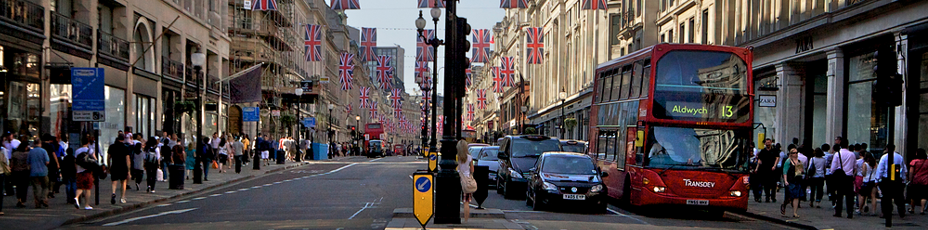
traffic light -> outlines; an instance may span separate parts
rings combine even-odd
[[[350,132],[352,136],[356,136],[357,134],[356,135],[357,130],[356,132],[356,127],[352,125],[349,125]]]
[[[872,99],[879,105],[891,107],[902,105],[903,87],[903,83],[902,76],[898,73],[897,66],[897,60],[895,51],[891,45],[881,47],[874,54],[876,59],[876,63],[873,68],[873,72],[876,76],[876,81],[873,82]]]
[[[471,49],[470,36],[472,30],[471,26],[467,23],[467,19],[463,17],[457,17],[456,20],[457,41],[454,43],[455,47],[458,52],[455,53],[456,57],[455,56],[457,66],[455,76],[456,85],[462,86],[460,87],[456,87],[457,91],[456,94],[459,98],[464,97],[466,93],[464,86],[466,83],[466,79],[465,70],[470,67],[470,62],[466,55]]]

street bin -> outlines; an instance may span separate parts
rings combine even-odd
[[[321,160],[328,159],[328,153],[329,149],[328,144],[317,143],[313,143],[313,148],[312,159],[315,160]]]
[[[276,164],[285,164],[285,152],[281,150],[277,149],[279,150],[275,150],[274,155],[275,153]]]

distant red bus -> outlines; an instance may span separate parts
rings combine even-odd
[[[363,152],[369,157],[378,156],[383,156],[384,146],[385,148],[385,143],[383,143],[385,136],[383,127],[381,123],[369,123],[365,125],[363,147],[364,148]],[[371,141],[375,139],[373,148]]]
[[[658,44],[599,65],[596,71],[590,126],[590,155],[597,159],[597,165],[610,176],[604,178],[608,193],[612,197],[636,206],[667,205],[695,206],[715,210],[746,210],[748,202],[747,170],[753,118],[752,49],[705,45],[677,44]]]

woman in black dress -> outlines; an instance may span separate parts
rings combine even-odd
[[[129,153],[131,152],[128,146],[124,142],[124,135],[118,135],[113,144],[108,149],[108,165],[110,166],[108,170],[112,181],[112,187],[111,204],[116,204],[116,196],[117,188],[120,193],[120,203],[126,203],[126,198],[125,193],[127,185],[127,181],[131,176],[129,175],[130,159]]]

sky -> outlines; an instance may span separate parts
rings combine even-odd
[[[418,0],[359,0],[361,10],[345,10],[348,17],[348,25],[359,29],[362,27],[377,28],[377,46],[393,46],[398,45],[405,49],[404,66],[405,72],[403,78],[407,92],[414,95],[414,89],[418,89],[414,76],[416,48],[416,32],[415,21],[418,17],[419,10],[423,10],[423,16],[428,22],[426,29],[435,29],[428,8],[416,9]],[[460,0],[457,5],[457,16],[466,18],[473,29],[491,29],[498,22],[502,20],[505,11],[499,7],[500,0]],[[437,33],[438,38],[444,40],[445,32],[445,22],[446,12],[443,10]],[[439,70],[444,66],[444,50],[441,46],[438,51],[438,62]],[[438,93],[443,93],[443,69],[439,74]],[[471,57],[471,52],[467,52],[467,56]]]

